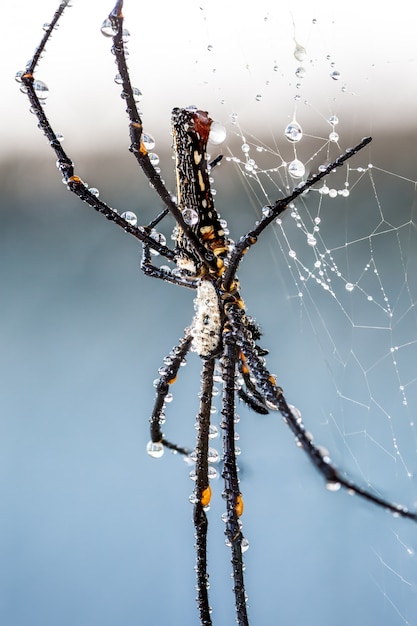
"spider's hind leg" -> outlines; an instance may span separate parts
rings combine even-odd
[[[173,348],[169,354],[164,360],[164,367],[156,386],[156,397],[154,406],[150,421],[150,425],[151,439],[147,445],[147,451],[150,456],[157,458],[162,456],[165,447],[181,454],[188,456],[192,450],[173,443],[165,439],[161,429],[161,426],[165,420],[165,401],[170,389],[170,385],[174,383],[176,379],[178,371],[186,355],[191,348],[192,338],[191,334],[185,334],[178,344]]]

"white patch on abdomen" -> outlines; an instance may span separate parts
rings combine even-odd
[[[192,345],[193,350],[201,357],[206,357],[214,353],[218,346],[220,341],[221,323],[221,318],[217,294],[213,285],[209,280],[202,280],[197,288],[197,294],[194,300],[194,306],[196,313],[191,326],[191,334],[193,338]]]

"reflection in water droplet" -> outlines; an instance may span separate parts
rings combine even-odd
[[[328,121],[333,126],[338,124],[339,122],[339,120],[337,116],[336,115],[331,115]]]
[[[339,139],[339,134],[333,131],[329,135],[329,140],[332,142],[337,142]]]
[[[261,101],[262,100],[262,96],[261,94],[257,94],[255,97],[256,102],[257,101]]]
[[[330,77],[334,80],[339,80],[340,78],[340,72],[336,70],[333,70],[330,75]]]
[[[288,141],[294,143],[298,142],[302,139],[303,133],[301,126],[294,120],[285,128],[284,134]]]
[[[306,74],[306,71],[304,67],[301,66],[297,68],[295,72],[296,77],[302,79],[300,78],[304,78]]]

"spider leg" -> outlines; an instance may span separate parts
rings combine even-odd
[[[327,451],[314,444],[311,436],[306,429],[298,411],[289,407],[281,388],[277,385],[273,376],[269,373],[260,357],[253,348],[252,336],[244,322],[244,312],[235,304],[231,304],[228,308],[228,316],[233,326],[234,335],[238,338],[237,342],[247,361],[251,374],[255,378],[258,388],[264,397],[266,406],[271,409],[279,411],[296,438],[297,445],[305,451],[310,460],[323,477],[329,490],[336,491],[343,488],[397,515],[417,522],[417,512],[410,511],[404,506],[392,503],[362,488],[343,476],[332,463]]]
[[[239,486],[235,450],[235,431],[234,427],[235,415],[235,375],[238,356],[238,348],[235,341],[233,329],[230,324],[226,323],[223,332],[224,351],[222,361],[223,377],[222,425],[223,429],[223,476],[225,484],[224,496],[226,500],[227,514],[225,534],[232,553],[231,561],[232,565],[237,622],[241,626],[248,626],[248,620],[243,572],[242,543],[244,539],[239,518],[243,512],[243,501]]]
[[[196,289],[198,284],[198,280],[189,279],[173,273],[169,268],[165,269],[157,266],[152,263],[152,257],[150,247],[144,244],[143,249],[141,263],[141,269],[147,276],[160,279],[173,284],[194,289]]]
[[[239,363],[239,371],[243,379],[246,389],[246,390],[241,387],[237,388],[237,393],[240,399],[244,401],[251,409],[260,414],[268,414],[269,410],[265,404],[264,398],[255,385],[250,376],[250,371],[246,363],[246,358],[242,352],[239,355],[238,365]]]
[[[183,337],[164,360],[165,365],[156,386],[156,397],[150,421],[150,427],[151,439],[147,446],[147,450],[150,456],[159,457],[163,454],[163,448],[165,447],[181,454],[188,456],[191,452],[189,448],[182,447],[165,439],[162,432],[161,427],[165,417],[165,403],[170,387],[175,381],[182,362],[191,347],[192,337],[188,332]]]
[[[104,215],[107,219],[115,223],[126,231],[170,260],[174,260],[175,256],[174,252],[153,239],[143,227],[139,227],[130,223],[115,210],[98,198],[95,191],[88,189],[80,178],[74,174],[74,164],[64,150],[44,111],[42,104],[38,96],[40,81],[35,79],[34,74],[46,45],[51,36],[54,29],[68,4],[70,0],[64,0],[59,6],[32,58],[27,65],[25,71],[19,76],[22,83],[22,89],[29,99],[31,106],[31,110],[37,118],[39,127],[44,133],[57,157],[57,165],[69,190],[93,208]]]
[[[217,268],[216,258],[212,251],[205,247],[196,233],[184,219],[181,210],[164,184],[159,174],[154,167],[150,159],[149,154],[143,140],[143,123],[137,108],[127,66],[123,38],[123,16],[122,12],[123,0],[118,0],[109,17],[114,32],[113,41],[113,49],[123,89],[122,94],[126,104],[126,110],[130,123],[130,133],[131,143],[130,150],[147,178],[188,239],[196,253],[204,264],[215,272]],[[219,162],[220,158],[214,160],[213,167]]]
[[[211,497],[211,489],[209,485],[208,472],[209,431],[211,411],[215,358],[208,358],[203,361],[202,380],[200,394],[200,410],[197,418],[198,428],[197,444],[195,450],[196,461],[195,468],[196,482],[194,492],[194,504],[193,519],[195,528],[196,548],[197,603],[199,609],[201,626],[212,626],[211,611],[208,599],[208,587],[209,579],[207,569],[207,538],[208,522],[206,513],[204,509],[209,505]]]

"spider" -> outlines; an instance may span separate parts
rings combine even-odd
[[[102,28],[103,33],[111,37],[129,120],[130,150],[164,205],[164,209],[148,226],[137,226],[135,216],[129,212],[121,214],[99,199],[94,188],[88,189],[78,175],[45,114],[42,104],[45,85],[34,77],[42,52],[70,0],[63,0],[57,9],[32,59],[17,77],[29,99],[33,111],[57,158],[57,165],[69,190],[86,203],[138,239],[143,247],[141,269],[150,277],[195,290],[195,316],[179,342],[166,357],[156,388],[156,398],[150,421],[151,439],[146,449],[152,457],[161,457],[165,447],[195,460],[195,488],[193,494],[193,514],[196,542],[197,601],[201,625],[212,625],[208,593],[207,550],[207,510],[211,497],[208,458],[213,382],[219,365],[223,384],[222,409],[224,498],[226,502],[225,533],[231,556],[237,623],[242,626],[249,624],[248,620],[242,556],[247,543],[242,532],[241,518],[244,508],[237,472],[234,430],[236,396],[259,414],[278,411],[294,435],[297,443],[323,477],[330,490],[345,489],[399,516],[417,521],[417,514],[399,505],[391,503],[355,484],[338,471],[325,451],[314,444],[297,410],[288,403],[281,388],[265,366],[265,350],[258,345],[261,334],[257,324],[247,315],[236,274],[241,260],[263,232],[296,198],[355,155],[372,140],[368,137],[300,184],[287,196],[264,208],[262,218],[235,244],[229,240],[215,207],[210,187],[209,172],[221,160],[221,156],[208,164],[206,148],[210,133],[218,129],[208,113],[195,107],[175,108],[172,113],[173,142],[176,162],[177,196],[176,201],[164,184],[152,161],[126,64],[123,36],[122,0],[118,0]],[[202,367],[197,443],[194,451],[167,440],[162,431],[167,397],[187,354],[191,349],[201,357]],[[155,227],[170,213],[175,221],[174,235],[175,248],[169,248]],[[176,265],[174,270],[153,264],[152,251]]]

